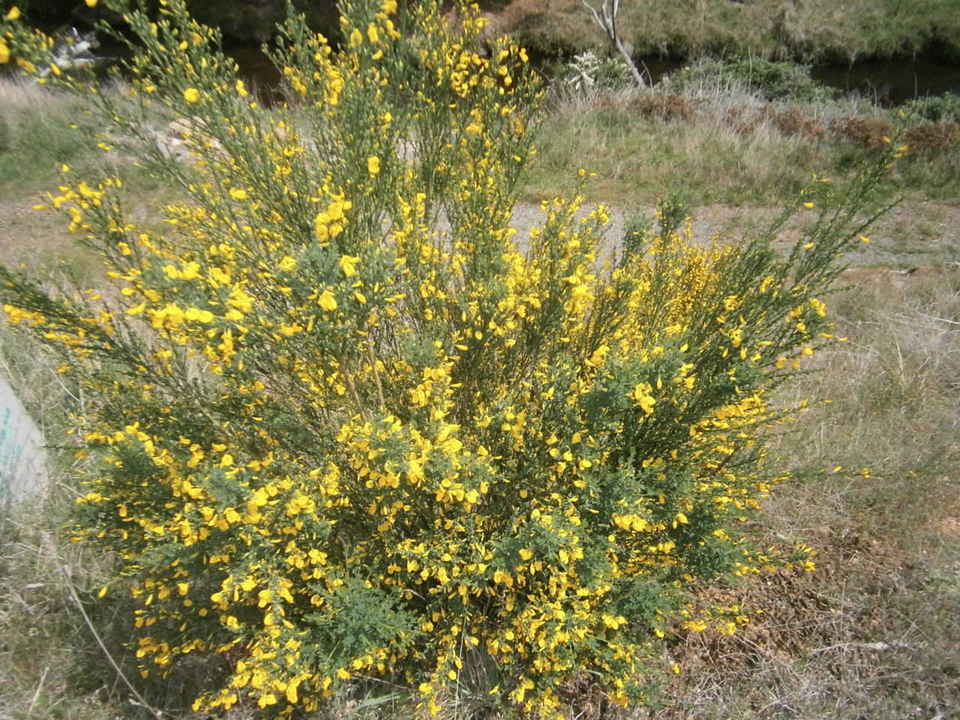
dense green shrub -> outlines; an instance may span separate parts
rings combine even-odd
[[[821,85],[811,76],[809,67],[788,61],[773,61],[760,58],[744,58],[729,60],[705,58],[669,75],[662,83],[672,91],[697,90],[713,91],[740,88],[768,100],[789,100],[799,102],[826,100],[834,97],[835,91]]]
[[[483,20],[473,8],[460,6],[458,23],[445,20],[437,3],[344,2],[344,47],[337,51],[291,16],[273,53],[291,103],[272,110],[254,101],[212,31],[197,24],[172,0],[156,24],[137,11],[126,16],[143,47],[131,62],[132,93],[87,92],[108,130],[98,142],[139,156],[148,171],[182,189],[183,201],[160,209],[163,231],[142,226],[121,204],[118,178],[66,178],[48,203],[103,260],[108,287],[53,293],[31,276],[0,268],[0,296],[9,321],[30,330],[61,358],[60,371],[86,400],[74,422],[88,460],[72,536],[116,555],[117,577],[104,591],[134,598],[135,649],[144,673],[166,675],[193,657],[218,658],[222,673],[195,701],[205,713],[249,702],[269,717],[313,710],[339,689],[372,679],[419,698],[425,707],[514,708],[533,716],[563,717],[563,687],[587,677],[615,703],[643,702],[646,679],[658,665],[659,639],[669,632],[733,632],[747,619],[743,608],[696,598],[704,584],[789,563],[810,567],[808,555],[751,549],[746,524],[778,474],[765,466],[764,436],[783,414],[770,404],[770,392],[830,337],[820,293],[837,273],[836,258],[857,239],[885,158],[845,196],[820,181],[797,203],[826,209],[785,260],[771,250],[768,237],[738,245],[698,246],[676,225],[679,202],[667,208],[658,237],[640,237],[607,264],[597,260],[608,213],[602,206],[580,214],[581,196],[543,203],[544,222],[522,238],[510,227],[517,186],[531,156],[538,95],[523,50],[501,39],[482,53]],[[155,120],[177,121],[191,153],[186,163],[164,151]]]
[[[936,123],[960,123],[960,95],[948,92],[940,96],[931,96],[913,99],[901,106],[900,111],[905,119],[912,122],[925,121]]]
[[[632,84],[630,71],[621,57],[600,57],[590,49],[574,56],[572,60],[566,63],[556,81],[561,89],[582,93],[605,90],[610,91],[622,90]]]

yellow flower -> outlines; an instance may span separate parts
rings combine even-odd
[[[200,93],[197,89],[193,88],[187,88],[183,93],[184,98],[188,103],[193,104],[199,101],[201,97]]]
[[[9,49],[5,43],[1,38],[0,40],[0,64],[4,64],[8,62],[10,57]]]
[[[652,388],[647,382],[636,385],[630,397],[636,401],[646,415],[651,415],[656,401],[651,395]]]
[[[298,676],[288,683],[285,690],[287,701],[291,704],[296,704],[298,701],[298,692],[297,694],[298,687],[302,679]]]
[[[332,221],[337,221],[343,219],[345,211],[351,208],[353,204],[348,201],[343,201],[338,199],[330,204],[327,210],[327,214],[331,222]]]
[[[90,8],[94,8],[97,4],[99,0],[85,0],[85,4]]]
[[[245,314],[251,311],[253,304],[253,297],[246,293],[244,289],[238,285],[234,285],[231,290],[230,296],[227,300],[227,304]]]
[[[16,20],[20,18],[20,10],[14,5],[4,17],[5,20]]]
[[[356,266],[359,262],[360,258],[356,256],[343,255],[339,261],[339,266],[346,277],[353,277],[356,273]]]
[[[187,262],[182,264],[183,266],[179,274],[181,279],[189,281],[198,277],[201,269],[199,263],[195,262]]]
[[[278,264],[278,269],[284,272],[290,272],[296,269],[297,263],[295,259],[289,256],[284,256]]]
[[[378,174],[380,170],[380,158],[376,156],[372,156],[367,159],[367,167],[369,174],[374,176]]]
[[[238,200],[243,200],[247,199],[248,195],[246,191],[242,189],[238,188],[232,188],[230,191],[230,195],[233,199]]]
[[[198,321],[204,323],[209,323],[213,321],[215,316],[208,310],[191,307],[186,310],[185,317],[188,321]]]
[[[321,212],[316,216],[314,224],[314,230],[316,238],[321,242],[326,242],[329,238],[330,234],[327,225],[329,221],[329,216],[325,213]]]
[[[337,307],[337,303],[333,293],[328,288],[319,296],[318,303],[322,309],[329,311],[334,311]]]
[[[379,41],[379,36],[377,27],[372,23],[368,25],[367,34],[369,39],[372,44],[377,44]]]
[[[351,48],[355,48],[360,46],[363,42],[363,38],[362,34],[359,30],[355,28],[350,35],[349,44]]]

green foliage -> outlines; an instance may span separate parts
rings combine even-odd
[[[906,119],[914,122],[919,121],[960,123],[960,95],[948,92],[938,96],[932,96],[915,99],[903,104],[900,109]]]
[[[732,88],[741,88],[766,100],[789,100],[797,102],[810,102],[832,99],[836,92],[819,84],[811,77],[809,67],[786,61],[773,61],[760,58],[744,58],[731,60],[703,59],[668,76],[666,83],[673,91],[695,90],[707,88],[728,90]]]
[[[9,152],[12,146],[11,131],[6,112],[0,115],[0,154]]]
[[[658,199],[656,213],[661,236],[665,236],[678,231],[682,223],[690,216],[689,201],[687,194],[682,188],[671,188],[665,194]]]
[[[171,2],[156,25],[136,10],[126,16],[142,47],[131,62],[132,90],[122,97],[58,80],[90,97],[114,145],[140,158],[147,171],[182,189],[182,199],[163,207],[163,230],[142,227],[124,208],[119,178],[66,178],[48,203],[103,261],[108,288],[53,292],[31,276],[0,267],[0,296],[8,319],[37,335],[87,402],[73,420],[86,464],[72,535],[115,556],[118,575],[102,592],[132,599],[135,650],[143,674],[169,678],[197,658],[212,670],[193,707],[208,713],[254,704],[265,718],[315,710],[336,693],[372,679],[413,697],[432,713],[449,706],[519,711],[531,717],[564,717],[564,688],[587,674],[615,705],[647,700],[644,677],[658,666],[659,639],[668,633],[733,632],[748,619],[740,607],[712,605],[697,592],[710,582],[811,561],[749,546],[747,523],[779,474],[765,465],[764,436],[785,414],[770,403],[770,393],[831,337],[820,294],[838,273],[837,257],[857,242],[890,157],[879,155],[847,194],[819,181],[796,203],[823,209],[785,261],[770,248],[773,232],[740,246],[701,247],[676,229],[686,204],[670,194],[660,208],[661,233],[603,265],[598,250],[609,217],[603,206],[581,214],[582,194],[543,203],[543,223],[521,239],[509,225],[517,188],[532,155],[539,92],[523,50],[502,39],[482,53],[483,20],[474,8],[460,7],[458,24],[444,19],[437,3],[345,2],[342,47],[337,52],[293,15],[273,52],[290,103],[271,110],[255,101],[220,48],[219,34],[192,21],[181,2]],[[168,154],[154,129],[157,117],[179,125],[189,152],[184,162]]]
[[[635,213],[628,217],[625,223],[622,245],[621,262],[625,262],[635,256],[643,256],[650,242],[656,237],[653,220],[643,213]]]
[[[621,57],[598,57],[591,49],[577,55],[565,65],[558,79],[560,87],[579,93],[585,93],[590,91],[621,90],[631,85],[632,81],[630,72]]]

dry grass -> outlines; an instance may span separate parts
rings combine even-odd
[[[88,162],[94,154],[81,140],[81,135],[68,126],[82,118],[81,103],[75,98],[22,79],[7,77],[0,79],[0,125],[3,141],[0,145],[0,194],[7,195],[15,188],[19,191],[29,188],[35,189],[63,163],[75,164]]]
[[[88,671],[104,662],[74,600],[74,593],[89,598],[98,578],[102,578],[103,566],[88,550],[61,542],[57,531],[72,493],[57,481],[69,478],[72,461],[68,453],[55,449],[71,443],[70,437],[57,440],[72,401],[49,364],[33,345],[0,327],[0,367],[33,417],[39,420],[54,458],[50,487],[11,509],[0,507],[0,678],[0,719],[5,720],[60,718],[99,720],[106,717],[103,704],[115,689],[97,673]]]
[[[807,540],[819,550],[818,571],[805,576],[777,574],[729,593],[762,612],[745,632],[731,639],[692,635],[671,651],[687,670],[667,695],[669,709],[647,715],[662,720],[685,718],[914,718],[926,720],[956,718],[960,703],[960,531],[960,479],[957,475],[960,371],[960,270],[951,266],[899,276],[885,269],[854,269],[843,278],[853,289],[833,301],[841,329],[850,339],[820,358],[820,371],[793,388],[787,402],[802,396],[822,398],[777,446],[781,464],[795,468],[796,478],[781,488],[765,511],[770,540]]]
[[[860,97],[810,101],[768,101],[733,77],[707,75],[679,89],[667,84],[650,92],[594,90],[585,94],[554,91],[551,110],[542,128],[539,152],[526,189],[529,200],[539,200],[573,189],[570,159],[586,164],[599,178],[588,190],[591,199],[623,206],[651,206],[665,188],[680,189],[696,204],[779,205],[790,203],[814,174],[827,175],[841,182],[852,175],[862,158],[892,141],[905,142],[912,148],[898,166],[902,186],[920,197],[952,204],[960,192],[960,132],[953,123],[910,123]]]
[[[570,189],[569,158],[589,158],[589,170],[598,173],[598,183],[590,188],[594,198],[621,205],[650,205],[663,188],[681,187],[699,203],[776,203],[795,192],[809,179],[812,169],[830,165],[829,148],[798,133],[782,132],[765,110],[767,105],[748,93],[724,88],[707,88],[678,95],[611,93],[594,98],[570,97],[558,101],[543,130],[539,156],[527,192],[539,198]]]

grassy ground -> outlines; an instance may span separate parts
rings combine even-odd
[[[960,338],[960,219],[955,156],[917,153],[900,170],[908,200],[881,222],[867,251],[853,257],[841,283],[849,288],[828,299],[844,342],[819,358],[819,370],[784,391],[784,404],[805,396],[819,400],[771,443],[776,463],[795,472],[771,500],[756,531],[769,542],[807,541],[819,551],[817,572],[801,576],[782,574],[721,592],[761,611],[747,631],[731,639],[700,635],[677,639],[665,651],[684,668],[664,691],[661,708],[628,713],[634,720],[696,718],[916,718],[922,720],[960,718],[960,522],[959,442]],[[647,209],[665,192],[684,201],[696,218],[740,232],[762,222],[815,172],[842,181],[852,158],[869,150],[870,132],[829,130],[836,118],[897,119],[863,102],[768,102],[741,88],[737,96],[703,87],[643,96],[615,94],[557,100],[545,125],[540,156],[525,192],[530,201],[561,191],[582,157],[600,174],[589,193],[622,208]],[[58,531],[72,496],[70,452],[57,455],[57,482],[44,500],[0,516],[0,720],[56,718],[87,720],[151,716],[141,701],[185,719],[178,683],[149,685],[139,679],[122,641],[129,633],[126,601],[95,602],[96,593],[109,573],[108,562],[62,540]],[[69,100],[33,89],[1,87],[0,113],[7,129],[0,153],[0,262],[27,261],[54,276],[58,260],[92,264],[49,215],[30,210],[43,188],[55,185],[60,163],[89,168],[97,161],[65,126],[77,111]],[[72,403],[49,366],[22,340],[3,332],[0,343],[3,368],[35,414],[53,427]],[[411,707],[361,694],[340,700],[325,717],[395,720],[412,715]],[[147,185],[133,168],[122,168],[131,181],[130,200],[145,212],[163,201],[170,190]],[[587,697],[580,718],[599,718]],[[100,641],[124,674],[108,662]],[[232,720],[253,716],[238,710]],[[68,437],[50,443],[68,446]]]
[[[794,469],[795,478],[780,488],[764,514],[772,538],[804,539],[819,549],[818,572],[805,577],[775,576],[747,590],[748,601],[765,611],[746,634],[726,641],[695,636],[674,650],[689,670],[670,697],[673,707],[656,718],[954,718],[960,705],[960,618],[955,611],[960,603],[960,485],[956,473],[960,414],[955,398],[960,378],[960,271],[955,265],[902,275],[880,268],[854,268],[842,278],[851,290],[835,297],[831,307],[848,341],[821,359],[821,368],[790,391],[791,398],[821,398],[774,447],[783,464]]]
[[[840,3],[827,0],[807,0],[803,3],[784,0],[755,0],[747,3],[727,0],[686,0],[675,2],[640,1],[622,4],[620,19],[621,36],[632,45],[635,54],[695,57],[705,53],[728,55],[788,58],[809,62],[850,62],[867,57],[911,56],[928,48],[949,57],[960,57],[960,17],[954,0],[917,0],[907,3],[896,0],[852,0]],[[512,0],[497,16],[499,28],[514,33],[524,44],[545,56],[569,55],[604,43],[601,32],[591,24],[588,13],[579,0]]]
[[[899,184],[919,200],[951,201],[960,194],[960,103],[948,95],[941,108],[922,103],[886,110],[860,96],[833,98],[828,91],[816,85],[801,67],[783,63],[729,64],[707,61],[670,77],[649,91],[557,91],[552,94],[552,110],[543,128],[541,151],[527,190],[533,197],[572,187],[569,158],[589,158],[590,169],[600,177],[591,189],[595,197],[620,206],[649,205],[665,188],[685,195],[698,204],[762,205],[778,204],[809,182],[813,174],[843,178],[863,156],[882,146],[886,137],[911,148],[899,167]]]

